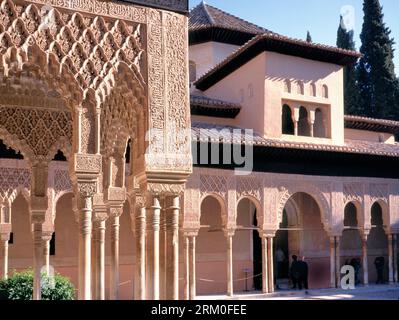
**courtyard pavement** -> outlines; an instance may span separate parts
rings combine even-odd
[[[233,297],[229,297],[225,295],[199,296],[196,300],[394,300],[399,301],[399,284],[393,285],[371,285],[367,287],[359,287],[353,290],[331,289],[312,290],[304,291],[279,291],[273,294],[262,294],[254,292],[242,293],[238,293]]]

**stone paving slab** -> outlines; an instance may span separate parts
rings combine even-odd
[[[197,300],[399,300],[399,284],[393,285],[383,285],[375,286],[359,287],[353,290],[331,289],[326,289],[302,291],[281,291],[271,294],[261,294],[256,292],[240,293],[237,294],[233,297],[229,297],[225,295],[221,295],[201,296],[197,297]]]

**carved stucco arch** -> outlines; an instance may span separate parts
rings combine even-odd
[[[34,160],[34,156],[33,152],[29,146],[27,145],[25,141],[21,141],[15,134],[11,134],[4,128],[0,126],[0,138],[7,147],[11,148],[17,152],[20,152],[24,158],[26,160],[30,163]]]
[[[199,204],[199,211],[198,222],[200,226],[200,222],[202,214],[202,205],[204,201],[208,198],[214,198],[219,204],[222,223],[222,227],[226,227],[229,220],[228,219],[228,215],[227,204],[224,198],[219,195],[216,193],[205,193],[201,198]]]
[[[238,207],[241,201],[246,200],[247,200],[255,206],[256,212],[257,226],[261,227],[263,224],[264,219],[263,214],[264,211],[260,201],[256,198],[250,195],[241,195],[237,200],[236,204],[237,206],[236,211],[237,213],[235,219],[235,223],[237,226],[238,211]]]
[[[288,200],[290,200],[294,195],[302,193],[309,195],[317,204],[319,208],[321,221],[324,228],[327,233],[330,233],[331,229],[331,224],[330,220],[331,214],[331,206],[326,198],[320,190],[315,185],[307,184],[302,184],[297,186],[281,187],[279,188],[278,199],[277,215],[276,228],[278,229],[279,225],[282,221],[283,215],[283,211]]]
[[[381,199],[377,199],[371,203],[370,208],[370,220],[369,222],[371,226],[371,220],[372,216],[371,215],[371,211],[373,207],[375,204],[379,204],[381,208],[382,212],[382,216],[384,229],[387,235],[390,231],[391,226],[390,222],[389,205],[385,200]]]
[[[345,213],[346,209],[349,204],[353,204],[355,206],[356,210],[357,223],[359,228],[364,229],[365,227],[364,207],[363,202],[356,200],[349,200],[344,203],[344,211],[343,209],[344,214],[343,219],[345,219]]]

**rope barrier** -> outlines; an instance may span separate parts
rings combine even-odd
[[[263,275],[263,273],[259,273],[261,274],[254,275],[250,277],[241,278],[233,280],[233,282],[237,282],[242,281],[253,279],[255,278]],[[208,279],[198,278],[197,280],[199,281],[211,283],[223,283],[223,284],[227,283],[227,279],[226,281],[219,281]]]

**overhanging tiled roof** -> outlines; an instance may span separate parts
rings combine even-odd
[[[203,2],[190,11],[189,22],[189,31],[190,43],[191,45],[208,41],[214,41],[238,45],[242,45],[256,35],[271,31],[249,22],[218,9]]]
[[[197,122],[192,123],[192,141],[201,142],[243,144],[248,144],[259,147],[286,149],[292,149],[310,151],[330,152],[335,153],[360,154],[389,157],[399,157],[399,144],[388,144],[372,142],[352,140],[345,140],[345,145],[341,146],[317,144],[293,142],[284,141],[275,139],[267,139],[255,133],[251,134],[247,133],[241,128],[230,126],[223,126]]]
[[[233,103],[207,97],[199,95],[191,95],[190,98],[191,115],[200,115],[216,117],[225,118],[234,118],[238,115],[241,110],[241,105]]]
[[[345,127],[351,129],[366,130],[370,131],[388,133],[395,134],[399,134],[399,122],[395,121],[379,119],[369,118],[365,117],[345,115]]]
[[[330,46],[312,43],[279,35],[274,33],[266,33],[261,35],[257,35],[224,60],[209,71],[195,82],[196,87],[201,90],[205,91],[254,58],[262,52],[269,51],[319,61],[337,64],[343,66],[354,63],[362,55],[358,52],[346,50]]]

